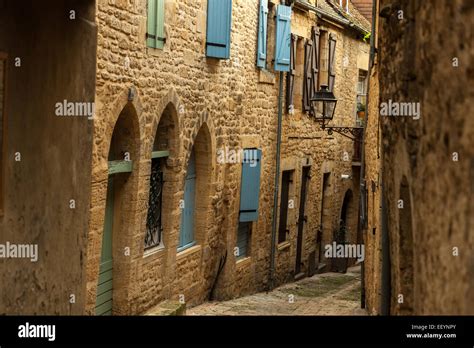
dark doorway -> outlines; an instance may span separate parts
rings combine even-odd
[[[289,192],[291,180],[292,171],[283,171],[282,176],[282,184],[280,206],[280,215],[279,226],[278,243],[285,242],[289,233],[289,229],[287,227],[288,208],[289,202]]]
[[[326,220],[325,215],[328,209],[328,199],[330,183],[330,173],[323,173],[322,195],[320,213],[320,225],[317,234],[317,241],[319,253],[318,254],[318,271],[322,271],[325,266],[323,263],[323,247],[322,247],[324,240],[323,236],[325,235],[324,231],[328,228]]]
[[[301,189],[299,209],[298,227],[297,242],[296,256],[295,271],[295,277],[299,278],[298,277],[301,272],[302,250],[303,238],[304,226],[307,221],[307,217],[305,214],[305,209],[307,193],[311,167],[307,166],[303,168],[302,172]]]
[[[390,246],[388,226],[387,205],[385,200],[385,196],[383,193],[382,202],[382,271],[381,284],[382,288],[381,299],[381,306],[380,313],[385,316],[390,315],[391,311],[391,269],[390,250]]]

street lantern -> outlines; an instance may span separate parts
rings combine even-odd
[[[310,101],[311,105],[311,114],[317,121],[321,123],[321,129],[327,131],[328,135],[331,135],[336,132],[355,141],[359,141],[361,139],[363,131],[363,127],[331,126],[325,124],[333,119],[336,106],[337,100],[333,93],[329,90],[327,85],[321,85],[321,89],[315,93],[313,97]]]
[[[311,100],[311,107],[313,116],[315,117],[317,121],[322,121],[322,126],[324,130],[325,126],[325,122],[333,120],[337,100],[333,93],[329,90],[327,85],[321,85],[321,89],[317,92],[316,92]]]

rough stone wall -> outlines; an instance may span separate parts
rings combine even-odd
[[[115,303],[114,312],[124,314],[140,313],[164,299],[184,300],[190,305],[205,301],[215,281],[219,261],[227,252],[227,260],[215,288],[214,297],[218,299],[230,298],[265,289],[268,283],[270,260],[277,118],[278,76],[270,65],[267,72],[258,70],[255,63],[258,20],[258,3],[245,0],[233,0],[231,51],[229,61],[205,58],[206,15],[207,1],[166,1],[165,25],[167,41],[163,50],[148,49],[144,41],[147,17],[145,0],[123,1],[98,1],[97,13],[98,33],[97,116],[94,123],[91,217],[88,250],[87,313],[92,314],[94,310],[107,185],[107,162],[110,140],[119,114],[126,106],[133,124],[130,136],[135,138],[132,179],[137,190],[132,196],[131,207],[124,218],[128,227],[120,230],[122,237],[114,256],[120,267],[114,271],[114,289],[120,298]],[[279,247],[276,253],[276,284],[289,280],[295,269],[296,229],[302,164],[309,163],[312,167],[307,204],[308,223],[304,231],[303,256],[303,271],[308,272],[309,254],[317,248],[315,240],[320,214],[322,175],[325,167],[334,176],[331,205],[335,213],[329,218],[336,224],[345,192],[351,187],[357,203],[358,182],[339,180],[342,173],[351,173],[352,142],[335,135],[329,136],[320,131],[318,125],[306,115],[299,113],[283,116],[282,168],[295,169],[291,199],[295,201],[295,208],[289,212],[290,239],[287,245]],[[236,262],[234,255],[238,221],[241,167],[240,163],[217,164],[216,150],[226,148],[238,150],[250,147],[259,147],[263,152],[260,195],[259,218],[252,226],[249,258]],[[171,113],[173,131],[170,158],[166,160],[165,180],[164,247],[143,253],[148,199],[151,150],[162,114]],[[335,123],[354,125],[358,54],[369,54],[359,37],[331,27],[337,35],[336,91],[339,101]],[[182,197],[186,167],[193,144],[202,157],[197,159],[197,167],[209,171],[197,176],[206,179],[196,194],[201,205],[196,232],[197,246],[177,254],[180,219],[179,201]],[[294,31],[308,38],[315,16],[307,13],[295,13]],[[135,94],[133,101],[128,101],[128,90],[133,87]],[[122,254],[123,247],[130,247],[130,257]],[[350,160],[343,163],[343,150],[348,152]],[[343,68],[343,55],[348,57],[349,65]],[[269,36],[270,49],[275,36]]]
[[[438,1],[434,4],[418,1],[380,1],[380,10],[385,18],[379,18],[379,58],[380,103],[390,100],[400,102],[419,102],[421,106],[421,117],[418,121],[407,117],[381,117],[383,153],[383,185],[386,202],[391,251],[392,314],[474,314],[474,269],[472,221],[474,215],[472,203],[474,172],[472,101],[473,93],[472,47],[473,8],[472,1]],[[373,243],[375,259],[372,272],[376,273],[377,243]],[[399,209],[399,200],[404,197],[405,209]],[[396,302],[399,295],[405,296],[403,305]]]
[[[0,217],[0,243],[29,244],[38,245],[38,262],[16,258],[0,258],[0,314],[82,314],[84,306],[85,250],[88,226],[89,211],[92,122],[83,116],[56,116],[55,111],[57,102],[94,102],[96,65],[95,57],[96,33],[94,22],[95,1],[54,1],[43,3],[35,1],[3,1],[0,5],[0,51],[8,55],[4,122],[6,130],[3,146],[3,167],[4,189],[2,198],[4,210]],[[75,12],[75,20],[68,17],[72,8]]]

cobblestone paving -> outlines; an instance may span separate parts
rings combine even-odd
[[[224,302],[210,302],[191,308],[187,309],[187,315],[366,315],[366,311],[360,308],[360,267],[349,268],[347,274],[335,273],[324,273],[292,283],[283,285],[268,293],[260,293]]]

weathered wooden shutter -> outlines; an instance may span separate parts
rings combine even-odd
[[[312,61],[313,51],[313,44],[312,40],[307,40],[305,44],[305,52],[304,71],[304,75],[303,98],[303,110],[306,112],[310,110],[310,100],[312,96],[313,86],[312,76],[313,77],[312,67],[313,59]]]
[[[267,48],[267,30],[268,8],[268,0],[260,0],[259,17],[258,40],[257,64],[258,67],[262,68],[266,68]]]
[[[332,34],[330,34],[329,39],[329,66],[328,71],[329,69],[329,91],[333,91],[335,80],[335,58],[336,40]]]
[[[296,61],[297,41],[298,39],[296,35],[292,34],[291,37],[291,43],[290,66],[290,70],[287,76],[287,82],[286,97],[287,112],[290,113],[294,110],[294,83],[296,71]]]
[[[208,0],[207,25],[206,53],[208,57],[223,59],[230,59],[231,26],[232,8],[232,0]]]
[[[313,27],[312,34],[313,49],[312,58],[312,82],[313,94],[311,97],[318,91],[319,65],[319,49],[320,33],[318,28],[317,27]]]
[[[290,56],[291,48],[290,50],[291,40],[291,7],[282,5],[279,5],[277,9],[276,24],[276,33],[275,56],[275,71],[279,71],[288,72],[290,69]]]
[[[166,40],[165,38],[164,27],[165,0],[148,0],[148,4],[147,33],[147,46],[153,48],[157,48],[162,49]]]
[[[243,222],[254,221],[258,219],[259,198],[260,186],[261,164],[262,152],[260,149],[245,149],[244,152],[242,167],[240,203],[240,212],[239,221]]]

